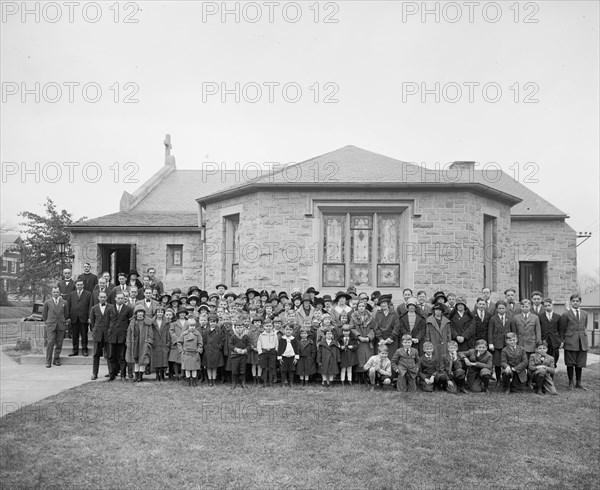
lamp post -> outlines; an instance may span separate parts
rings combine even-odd
[[[59,253],[61,261],[61,273],[64,268],[64,259],[66,252],[66,242],[57,242],[58,253]]]

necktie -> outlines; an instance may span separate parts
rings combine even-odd
[[[480,318],[482,322],[484,319],[484,314],[482,310],[480,313]]]
[[[120,313],[121,307],[122,306],[118,306],[117,310],[118,312],[119,313]]]
[[[81,295],[81,291],[78,291],[78,296],[80,299]]]
[[[575,309],[575,315],[578,322],[579,322],[580,319],[579,314],[579,310],[577,309]]]
[[[406,349],[407,356],[408,355],[410,355],[410,349]]]
[[[528,319],[528,314],[525,314],[524,317],[525,321],[529,320]]]

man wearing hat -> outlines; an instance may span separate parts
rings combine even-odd
[[[376,343],[375,341],[376,353],[377,353],[380,342],[387,346],[389,352],[395,353],[398,347],[398,339],[394,333],[398,330],[399,324],[399,318],[396,311],[392,310],[390,307],[392,296],[391,294],[386,294],[379,296],[379,305],[380,309],[375,313],[375,330],[374,328]]]
[[[217,294],[219,297],[219,299],[224,299],[225,291],[229,288],[223,283],[219,283],[216,287]]]
[[[314,303],[315,297],[319,295],[319,291],[317,291],[314,287],[310,286],[306,291],[306,293],[310,294],[311,299],[311,303],[315,304]]]

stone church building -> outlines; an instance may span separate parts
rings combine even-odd
[[[498,168],[481,168],[474,162],[456,162],[438,170],[429,169],[350,146],[296,164],[244,178],[231,179],[231,171],[177,170],[167,135],[165,165],[133,194],[123,192],[119,212],[81,222],[71,227],[75,271],[80,271],[84,262],[89,261],[96,272],[144,271],[153,266],[168,290],[194,284],[211,291],[222,281],[238,292],[250,287],[277,291],[314,286],[325,295],[355,285],[358,291],[382,290],[401,298],[402,288],[425,289],[430,295],[437,289],[465,295],[471,304],[485,284],[497,298],[509,285],[518,288],[518,297],[527,297],[537,288],[562,303],[576,287],[576,233],[566,222],[567,215]]]

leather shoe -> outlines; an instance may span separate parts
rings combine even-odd
[[[72,352],[72,353],[67,356],[70,357],[78,356],[78,352]]]
[[[91,376],[91,380],[95,380],[99,377],[95,374],[94,374]]]
[[[53,361],[53,365],[57,366],[61,366],[62,365],[60,361],[60,360],[57,359]]]
[[[569,381],[568,389],[571,390],[573,390],[575,387],[575,385],[573,381]]]
[[[52,367],[51,364],[46,364],[46,368],[51,368]]]
[[[113,376],[111,376],[105,381],[110,382],[115,380],[115,377]]]
[[[586,388],[579,383],[578,382],[575,386],[576,389],[581,389],[579,390],[587,391],[587,388]]]
[[[88,351],[83,351],[83,355],[84,357],[88,357],[89,355]]]

